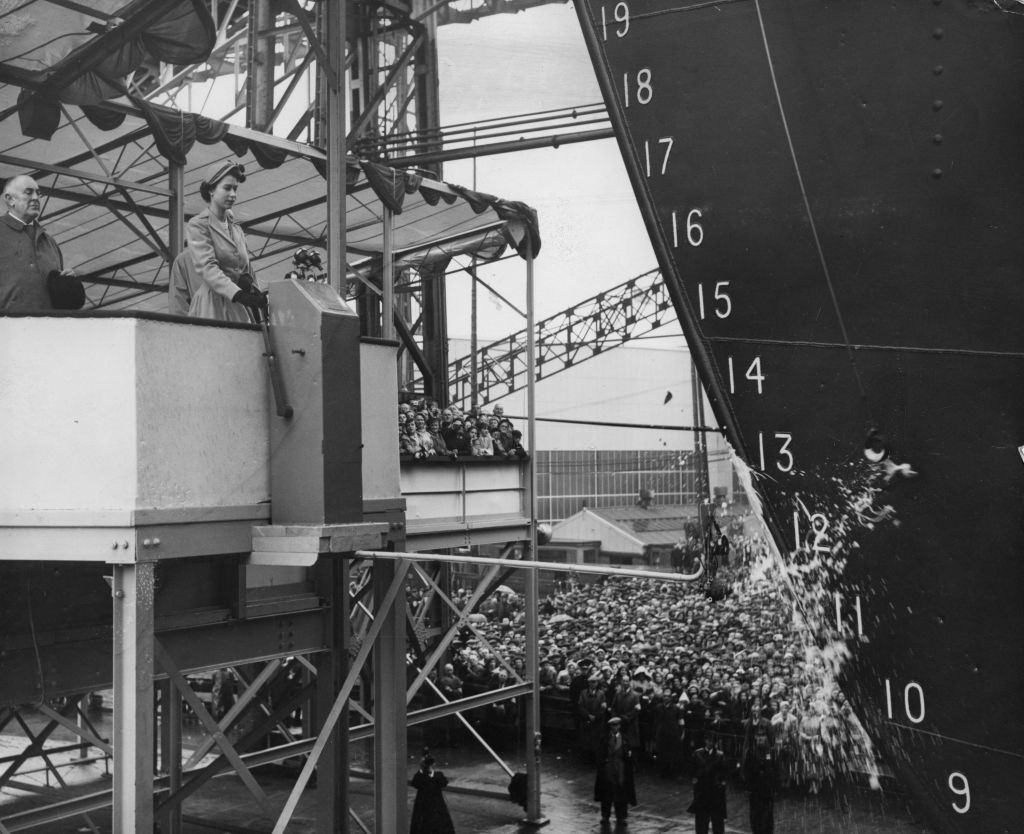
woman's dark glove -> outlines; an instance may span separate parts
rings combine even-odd
[[[232,297],[232,301],[240,303],[254,311],[266,312],[268,308],[267,292],[240,290]]]

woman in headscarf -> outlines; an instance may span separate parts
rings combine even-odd
[[[239,184],[245,181],[244,167],[239,163],[227,162],[211,168],[200,185],[200,194],[208,207],[191,219],[187,225],[188,251],[201,283],[191,301],[188,312],[190,316],[224,321],[249,322],[266,306],[266,297],[252,279],[249,255],[243,232],[234,219],[232,210],[237,198]]]

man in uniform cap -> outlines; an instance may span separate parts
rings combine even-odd
[[[696,834],[708,834],[709,824],[714,834],[724,834],[727,815],[726,802],[726,782],[728,770],[724,755],[717,745],[717,735],[713,732],[705,732],[703,746],[693,754],[694,773],[693,788],[693,799],[687,810],[696,816]]]

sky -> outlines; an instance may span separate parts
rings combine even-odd
[[[615,140],[609,139],[445,163],[443,179],[505,198],[524,201],[538,210],[542,250],[535,262],[535,315],[538,321],[658,266]],[[515,14],[493,15],[469,24],[452,24],[439,28],[438,41],[441,124],[446,125],[598,103],[603,101],[572,4],[549,4]],[[690,362],[678,324],[673,318],[635,346],[673,352],[662,360],[644,350],[623,347],[537,385],[537,415],[588,420],[688,425],[693,423],[689,380]],[[573,425],[539,424],[538,444],[547,448],[570,448],[588,444],[603,448],[692,448],[689,432],[582,428]],[[480,342],[496,339],[524,327],[523,317],[481,288],[478,309]],[[470,278],[458,273],[448,277],[449,331],[456,355],[470,331]],[[525,271],[522,261],[515,259],[494,267],[480,267],[479,274],[521,309],[525,309]],[[513,397],[506,407],[510,413],[525,413],[522,397]],[[674,395],[669,403],[663,402],[670,389]]]
[[[656,261],[615,141],[611,139],[498,155],[445,164],[443,179],[503,197],[528,203],[538,211],[543,248],[535,263],[535,315],[539,320],[657,266]],[[493,15],[469,24],[451,24],[440,28],[438,42],[441,121],[443,125],[602,102],[601,96],[572,4],[550,4],[516,14]],[[491,296],[479,303],[480,334],[497,338],[523,327],[522,319]],[[469,278],[449,279],[449,330],[453,337],[469,337]],[[481,269],[481,276],[521,308],[525,301],[525,272],[519,263],[510,269]],[[645,347],[682,346],[682,337],[670,340],[659,338],[645,341]],[[677,325],[663,327],[658,335],[680,332]]]

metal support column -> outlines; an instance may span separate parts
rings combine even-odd
[[[541,730],[538,655],[538,577],[536,568],[526,571],[525,582],[526,600],[526,670],[533,687],[526,697],[526,712],[527,808],[526,823],[540,827],[549,821],[542,816],[540,798],[540,772]],[[527,403],[528,430],[530,454],[528,464],[529,479],[530,559],[537,560],[537,490],[536,451],[537,447],[535,401],[536,371],[536,329],[534,315],[534,268],[532,251],[528,251],[526,259]]]
[[[168,236],[168,248],[172,255],[176,256],[185,247],[184,218],[184,207],[185,201],[184,186],[184,166],[169,161],[168,166],[168,186],[172,193],[169,199],[167,232]]]
[[[372,568],[375,593],[374,608],[375,626],[378,618],[384,617],[373,650],[375,829],[379,834],[408,831],[408,824],[406,689],[405,602],[401,599],[381,610],[383,591],[391,587],[396,575],[396,564],[388,560],[375,560]]]
[[[441,125],[437,35],[438,26],[437,17],[430,11],[436,7],[434,0],[413,0],[413,17],[423,25],[425,36],[415,54],[413,80],[415,87],[415,129],[426,132],[431,136],[430,129]],[[443,163],[430,163],[424,167],[433,172],[438,178],[442,179]],[[428,142],[427,147],[432,151],[441,150],[443,143],[439,137]],[[472,188],[476,188],[475,174]]]
[[[167,774],[170,795],[175,795],[182,785],[182,719],[181,698],[168,679],[158,684],[160,696],[160,772]],[[180,804],[172,804],[161,813],[159,821],[161,831],[167,834],[182,834],[182,809]]]
[[[472,266],[467,271],[471,279],[471,324],[470,347],[470,407],[476,406],[479,402],[479,379],[478,334],[477,330],[478,322],[478,284],[476,270],[476,262],[474,257]]]
[[[320,595],[330,601],[331,611],[328,650],[316,655],[315,726],[319,732],[348,673],[350,636],[348,590],[350,567],[348,560],[321,557],[317,566]],[[317,767],[316,830],[318,834],[346,834],[350,831],[348,809],[349,784],[348,757],[349,748],[348,735],[345,731],[349,724],[348,710],[345,706],[333,728],[325,729],[328,739]]]
[[[168,166],[168,184],[171,194],[168,200],[168,223],[167,227],[168,245],[168,250],[172,257],[176,257],[184,248],[185,244],[184,219],[184,166],[169,161]],[[173,282],[169,280],[167,295],[167,310],[173,309],[172,295],[174,291]],[[171,263],[169,261],[167,267],[169,279]]]
[[[113,565],[113,662],[114,696],[113,742],[114,756],[113,781],[113,830],[119,832],[148,832],[154,829],[153,801],[154,693],[153,685],[154,663],[154,588],[155,565],[151,563]]]
[[[704,399],[702,382],[699,375],[697,367],[691,357],[691,387],[695,430],[694,435],[694,444],[697,457],[697,502],[701,503],[711,498],[711,492],[709,470],[707,441],[705,433],[699,429],[705,426]]]
[[[249,73],[247,125],[255,130],[268,131],[270,127],[270,118],[274,108],[275,40],[273,33],[273,16],[270,0],[255,0],[255,4],[250,4],[249,21]]]
[[[394,215],[392,210],[385,206],[383,210],[382,221],[382,258],[381,281],[382,290],[381,301],[381,330],[382,338],[393,341],[396,337],[396,330],[394,320],[394,270],[393,229]]]
[[[172,743],[169,735],[170,727],[167,717],[168,710],[167,708],[169,697],[172,687],[168,680],[155,682],[154,687],[156,694],[155,715],[156,747],[158,751],[155,772],[160,776],[167,775],[169,767],[168,754]],[[166,810],[162,811],[158,809],[154,814],[161,831],[165,831],[168,814]]]
[[[326,102],[327,139],[325,146],[328,150],[327,179],[327,265],[330,284],[340,295],[343,291],[346,273],[346,141],[345,65],[346,43],[345,20],[348,3],[325,3],[325,35],[327,56],[335,56],[332,67],[321,67],[321,90]]]
[[[447,304],[446,300],[445,265],[439,265],[421,273],[421,301],[423,308],[423,350],[433,374],[434,388],[428,392],[438,403],[441,408],[446,408],[450,403],[450,394],[447,376],[448,358]]]

